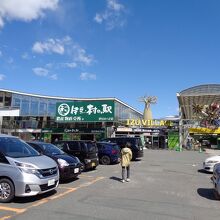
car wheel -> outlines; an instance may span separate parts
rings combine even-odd
[[[13,183],[9,179],[3,178],[4,179],[0,179],[0,202],[3,203],[7,203],[13,200],[13,199],[15,195],[15,189]]]
[[[111,161],[110,160],[109,156],[105,156],[107,155],[101,157],[101,163],[104,165],[109,165]]]

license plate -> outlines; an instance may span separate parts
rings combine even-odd
[[[74,171],[74,173],[79,173],[79,168],[75,168]]]
[[[52,180],[48,180],[48,186],[56,185],[55,184],[55,179],[50,179]]]
[[[96,166],[94,162],[92,162],[92,167]]]

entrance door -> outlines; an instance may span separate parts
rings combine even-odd
[[[152,136],[152,148],[155,149],[159,148],[159,137],[157,136]]]
[[[81,134],[81,140],[94,140],[94,135],[92,134]]]
[[[51,134],[51,143],[52,143],[59,140],[63,140],[63,134]]]
[[[145,143],[145,147],[151,149],[152,147],[152,136],[145,136],[144,139]]]

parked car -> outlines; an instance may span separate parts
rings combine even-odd
[[[112,163],[116,163],[120,162],[120,149],[118,145],[114,143],[104,142],[97,142],[98,152],[99,160],[101,164],[108,165]]]
[[[104,141],[116,143],[120,148],[124,147],[128,141],[131,145],[132,157],[132,160],[143,157],[144,153],[143,150],[143,146],[140,138],[138,137],[130,137],[122,136],[124,137],[120,137],[108,138],[104,140]]]
[[[59,171],[56,162],[50,158],[44,155],[42,155],[25,142],[16,137],[9,136],[0,134],[0,202],[6,203],[12,201],[15,196],[23,197],[28,196],[32,196],[48,192],[57,188],[59,183]]]
[[[209,172],[213,172],[213,167],[214,169],[215,164],[220,163],[220,156],[218,155],[214,156],[212,156],[206,159],[203,163],[203,168],[204,170]]]
[[[75,140],[69,141],[61,140],[63,141],[58,141],[54,142],[55,145],[62,150],[68,154],[78,157],[81,162],[83,163],[85,171],[86,170],[91,169],[95,169],[99,164],[98,154],[98,150],[96,144],[97,143],[93,141],[83,140]]]
[[[219,198],[220,198],[220,163],[218,163],[214,166],[212,179],[214,186],[214,188],[217,193]]]
[[[45,155],[53,159],[57,162],[59,168],[60,178],[62,180],[66,179],[75,178],[81,173],[82,167],[83,165],[77,157],[68,155],[63,151],[61,150],[56,146],[50,143],[41,142],[31,141],[33,142],[28,141],[30,142],[26,142],[30,145],[36,150],[40,153]]]

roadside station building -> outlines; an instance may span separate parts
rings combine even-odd
[[[180,121],[179,122],[179,142],[180,148],[187,147],[188,142],[192,142],[193,147],[199,147],[196,145],[201,145],[205,147],[214,148],[220,149],[220,94],[220,84],[207,84],[203,85],[200,85],[189,88],[177,93],[177,97],[179,104]]]
[[[111,136],[117,126],[123,125],[124,121],[128,119],[143,119],[143,114],[125,103],[116,98],[78,98],[56,97],[41,95],[31,94],[4,89],[0,89],[0,133],[9,134],[20,137],[25,140],[36,139],[42,139],[48,142],[52,142],[55,140],[70,140],[75,139],[94,140],[98,140],[102,138]]]
[[[121,126],[117,127],[117,129],[115,133],[116,136],[130,136],[141,137],[147,148],[156,149],[160,148],[162,149],[167,148],[172,149],[176,147],[179,143],[179,117],[172,116],[174,117],[167,117],[160,119],[145,120],[143,119],[127,119],[125,123],[127,127]]]

